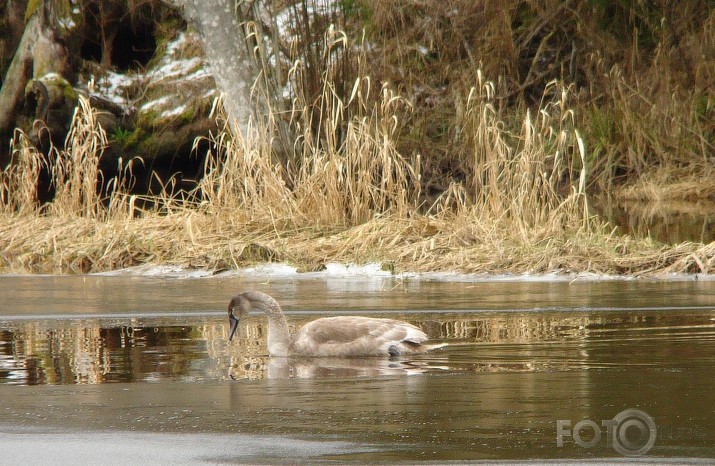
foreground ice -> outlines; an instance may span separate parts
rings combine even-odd
[[[344,441],[311,441],[284,437],[243,434],[171,433],[113,431],[96,432],[76,431],[61,431],[57,429],[23,428],[0,426],[0,443],[2,447],[2,464],[27,464],[46,465],[55,464],[130,465],[141,464],[164,465],[231,464],[248,464],[258,462],[275,462],[298,461],[302,458],[309,458],[370,451],[369,447],[354,444]]]

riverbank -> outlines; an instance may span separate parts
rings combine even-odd
[[[167,216],[156,213],[137,218],[104,222],[80,217],[22,216],[5,216],[0,222],[1,273],[76,273],[103,272],[141,265],[167,265],[208,271],[212,273],[266,263],[285,263],[302,272],[319,271],[331,263],[350,264],[378,263],[386,273],[421,272],[449,272],[473,274],[515,274],[582,273],[633,276],[663,276],[669,274],[712,274],[715,257],[715,244],[684,243],[671,246],[602,231],[563,233],[555,235],[548,231],[526,231],[522,234],[489,228],[464,216],[396,218],[375,218],[357,226],[332,231],[321,228],[272,229],[272,224],[245,224],[229,213],[187,209]]]
[[[379,263],[389,272],[447,272],[503,274],[585,273],[636,276],[678,273],[711,274],[715,265],[715,245],[689,242],[671,245],[625,235],[596,215],[589,200],[590,155],[568,105],[570,91],[555,84],[537,114],[526,110],[517,124],[496,106],[493,83],[481,80],[466,99],[462,142],[471,155],[461,167],[472,175],[466,180],[455,180],[436,193],[425,181],[425,161],[417,154],[409,158],[398,152],[395,131],[405,100],[385,87],[379,105],[368,106],[360,118],[347,116],[348,103],[343,103],[328,89],[321,99],[336,110],[334,119],[322,121],[323,133],[315,134],[308,125],[302,127],[299,158],[278,160],[272,146],[277,130],[268,124],[256,127],[246,136],[232,135],[227,127],[211,138],[202,177],[191,191],[179,190],[169,181],[158,194],[133,194],[132,162],[120,167],[118,176],[104,181],[99,165],[107,137],[90,102],[81,97],[65,150],[55,150],[52,164],[20,135],[14,142],[15,163],[0,174],[0,273],[79,273],[102,272],[145,264],[178,266],[215,272],[265,263],[287,263],[302,271],[319,271],[329,263],[354,264]],[[52,200],[43,204],[37,201],[42,169],[48,168],[50,179],[43,182],[54,190]],[[356,80],[355,98],[369,94],[369,80]],[[299,118],[309,122],[313,116],[306,107]]]

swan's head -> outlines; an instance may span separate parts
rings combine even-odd
[[[229,303],[228,310],[230,326],[229,335],[229,342],[231,341],[241,318],[249,313],[252,309],[265,312],[270,317],[282,316],[282,312],[278,303],[268,295],[259,291],[248,291],[234,297]],[[233,315],[235,311],[238,315]]]
[[[230,302],[228,307],[229,323],[230,321],[229,337],[228,341],[231,341],[237,328],[241,318],[249,313],[252,306],[251,301],[243,294],[234,297]],[[236,317],[233,312],[238,312]]]

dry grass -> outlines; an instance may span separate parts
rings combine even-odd
[[[295,227],[342,228],[363,223],[377,213],[402,217],[415,210],[419,186],[417,171],[394,148],[391,131],[392,108],[400,99],[385,88],[382,101],[375,107],[375,113],[360,119],[342,120],[342,111],[333,112],[334,118],[324,122],[326,127],[320,131],[332,135],[326,143],[308,126],[301,138],[298,155],[284,165],[274,157],[271,144],[272,136],[265,127],[252,129],[247,138],[241,136],[233,137],[226,130],[213,139],[213,146],[219,148],[216,154],[208,154],[205,174],[195,194],[215,210],[233,209],[244,222],[264,222],[268,220],[277,228]],[[334,107],[345,105],[326,88],[326,97]],[[337,140],[338,131],[343,133],[341,139]]]
[[[659,176],[656,172],[676,168],[694,178],[707,176],[712,169],[715,150],[715,10],[709,2],[698,0],[683,2],[625,2],[614,0],[583,2],[555,0],[511,0],[475,3],[469,0],[408,2],[368,0],[370,38],[378,44],[370,73],[378,79],[389,80],[399,87],[405,98],[415,103],[415,113],[406,119],[405,132],[400,135],[398,147],[404,153],[419,152],[423,155],[426,176],[436,184],[465,173],[460,161],[466,147],[454,141],[464,111],[460,108],[480,69],[496,83],[497,107],[509,109],[503,120],[510,126],[521,118],[525,108],[535,109],[553,80],[573,86],[575,122],[588,146],[589,191],[608,191],[635,182],[644,175]],[[671,183],[662,186],[658,192],[667,197]]]
[[[19,138],[16,147],[18,163],[2,174],[2,190],[5,202],[0,229],[4,271],[79,273],[120,268],[149,262],[213,269],[234,268],[265,261],[286,261],[309,271],[329,261],[362,263],[372,261],[390,263],[395,269],[415,271],[512,272],[582,271],[637,274],[670,271],[710,272],[715,251],[709,246],[686,244],[671,248],[614,235],[588,214],[583,142],[575,129],[567,106],[568,92],[564,88],[533,117],[527,111],[518,133],[507,131],[491,99],[491,84],[479,81],[466,103],[463,135],[472,149],[470,190],[457,183],[432,204],[419,206],[419,163],[408,163],[394,148],[391,131],[399,98],[385,90],[379,105],[365,117],[344,122],[345,136],[338,145],[319,142],[307,131],[301,149],[302,163],[282,165],[272,159],[269,133],[256,129],[249,140],[232,137],[224,131],[214,139],[219,151],[208,158],[207,174],[190,202],[166,195],[154,200],[154,207],[132,216],[137,208],[121,182],[89,183],[101,153],[103,133],[93,119],[93,110],[84,104],[78,110],[67,150],[56,152],[55,169],[51,171],[58,194],[51,203],[39,209],[34,194],[40,157]],[[337,128],[336,121],[325,124]]]
[[[661,147],[663,136],[647,137],[647,118],[660,119],[668,109],[642,113],[643,89],[626,88],[628,81],[612,74],[613,95],[622,94],[621,108],[630,108],[626,114],[608,119],[603,127],[627,136],[633,152],[617,152],[589,141],[579,131],[578,96],[573,103],[575,88],[547,80],[536,105],[504,105],[504,83],[496,86],[476,70],[470,82],[452,95],[454,114],[447,135],[460,176],[454,176],[438,196],[434,196],[426,179],[440,162],[405,142],[405,128],[419,122],[410,111],[414,106],[386,85],[379,86],[366,75],[359,75],[350,85],[341,84],[326,52],[320,79],[303,87],[304,69],[299,62],[289,72],[295,91],[289,126],[295,143],[286,154],[284,126],[276,123],[286,115],[267,106],[268,112],[246,135],[232,135],[226,130],[212,137],[212,153],[206,155],[205,175],[194,192],[175,197],[170,188],[140,208],[136,197],[129,195],[131,161],[120,168],[120,179],[104,180],[97,167],[107,138],[86,101],[81,99],[65,148],[53,150],[47,158],[34,151],[20,133],[15,139],[13,164],[0,175],[0,271],[80,273],[113,269],[146,263],[172,264],[217,270],[270,261],[289,262],[304,270],[315,270],[330,261],[349,263],[384,262],[397,271],[445,271],[511,273],[561,271],[625,274],[655,274],[669,272],[713,273],[715,246],[687,243],[671,247],[618,235],[589,212],[587,186],[610,186],[620,166],[647,166],[645,155]],[[47,205],[37,205],[37,184],[43,170],[49,173],[56,195]],[[345,46],[345,37],[331,30],[325,38],[326,50]],[[308,97],[299,90],[322,83],[319,95]],[[367,69],[365,55],[357,58],[356,70]],[[680,132],[672,117],[659,121]],[[593,175],[611,174],[604,181],[592,182]],[[530,88],[540,81],[525,77]],[[683,138],[681,133],[668,133],[668,137]]]
[[[3,171],[0,186],[0,208],[4,216],[21,215],[33,215],[37,207],[38,198],[37,193],[39,176],[42,170],[46,169],[47,164],[41,154],[35,150],[22,132],[17,131],[13,140],[13,163]]]

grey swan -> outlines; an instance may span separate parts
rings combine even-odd
[[[231,341],[242,317],[254,310],[264,312],[268,318],[268,335],[267,340],[269,356],[288,357],[356,357],[395,356],[421,353],[444,346],[443,344],[432,345],[426,344],[428,337],[420,328],[406,322],[390,319],[353,316],[343,316],[322,318],[309,322],[297,331],[294,335],[290,334],[286,319],[277,301],[267,294],[257,291],[248,291],[233,297],[228,307],[230,327],[228,340]]]

